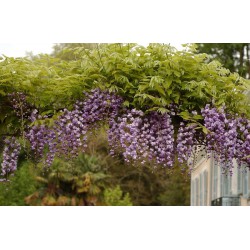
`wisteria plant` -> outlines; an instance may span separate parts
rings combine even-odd
[[[180,52],[167,45],[159,44],[150,44],[147,48],[133,44],[104,44],[92,50],[77,48],[73,52],[78,54],[79,60],[67,62],[55,62],[47,81],[43,88],[44,93],[51,96],[51,102],[45,105],[48,98],[42,94],[38,98],[34,98],[38,90],[36,81],[31,76],[30,88],[25,89],[23,85],[19,86],[20,92],[16,86],[14,91],[7,95],[10,100],[6,101],[13,110],[12,116],[21,117],[22,127],[3,131],[6,138],[12,138],[11,145],[5,138],[4,159],[2,166],[2,176],[6,171],[13,172],[16,167],[17,157],[20,147],[14,139],[23,135],[23,140],[29,143],[29,153],[36,163],[42,161],[45,167],[50,167],[55,157],[63,157],[69,159],[76,156],[85,150],[89,136],[94,133],[103,125],[107,130],[111,155],[122,154],[127,164],[150,164],[153,168],[160,167],[171,168],[175,165],[192,167],[195,162],[193,156],[196,148],[202,146],[206,149],[208,156],[213,153],[225,170],[231,171],[233,166],[233,158],[240,164],[250,165],[250,138],[249,103],[245,93],[249,87],[248,82],[236,74],[232,74],[217,62],[206,63],[206,54],[196,54],[192,46]],[[65,85],[58,84],[65,81],[70,78],[72,91],[64,92]],[[3,127],[8,122],[9,112],[1,121]],[[7,88],[2,87],[3,97]],[[65,105],[62,100],[62,93],[64,93]],[[38,62],[34,61],[34,67],[38,67]],[[9,157],[9,153],[14,156]]]

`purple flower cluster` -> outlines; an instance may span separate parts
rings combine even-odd
[[[133,109],[134,110],[129,110],[124,114],[117,118],[116,122],[114,118],[110,120],[110,128],[108,132],[108,138],[111,148],[111,154],[113,154],[115,150],[119,147],[123,152],[124,157],[126,162],[130,162],[130,160],[139,160],[140,158],[138,154],[138,144],[139,146],[138,138],[141,131],[142,120],[143,112]]]
[[[244,117],[240,117],[236,120],[238,121],[237,126],[238,135],[235,146],[235,152],[236,160],[239,166],[246,164],[249,166],[250,166],[250,156],[249,158],[250,152],[250,121]]]
[[[84,151],[87,145],[87,132],[88,132],[98,127],[99,123],[117,116],[120,107],[122,103],[122,99],[113,93],[109,93],[108,91],[102,91],[99,89],[95,89],[89,93],[85,93],[85,99],[81,101],[77,101],[72,111],[65,110],[63,115],[59,117],[58,121],[56,121],[54,129],[57,135],[58,152],[63,155],[68,155],[68,157],[77,156],[79,151],[79,150]]]
[[[225,120],[225,126],[226,128],[225,135],[224,149],[221,154],[221,160],[225,169],[229,169],[229,170],[232,175],[233,161],[234,157],[238,158],[238,156],[236,152],[236,147],[238,134],[237,131],[237,126],[238,120],[234,118],[230,118]]]
[[[8,175],[12,173],[16,170],[17,166],[18,155],[19,155],[21,149],[20,145],[16,140],[16,138],[12,137],[8,139],[4,139],[5,145],[3,152],[3,161],[1,165],[1,175],[4,176],[7,180]]]
[[[56,154],[61,155],[68,157],[73,157],[77,154],[77,150],[83,145],[81,135],[86,133],[86,127],[83,123],[83,119],[80,117],[73,111],[64,110],[64,112],[55,122],[54,126],[50,127],[46,125],[36,125],[32,126],[26,134],[26,137],[30,143],[34,156],[37,161],[41,160],[45,155],[45,165],[49,167],[52,163]]]
[[[56,144],[54,140],[56,139],[56,135],[54,131],[47,126],[45,125],[33,125],[25,135],[28,140],[30,143],[31,149],[34,154],[34,158],[38,161],[43,158],[43,157],[45,153],[45,149],[48,151],[46,155],[46,165],[51,165],[52,162],[54,158],[56,150]]]
[[[201,110],[201,113],[204,118],[204,126],[208,129],[208,133],[206,136],[206,145],[207,151],[209,155],[213,152],[214,152],[214,156],[216,161],[223,164],[223,168],[225,166],[226,162],[226,156],[224,155],[225,149],[226,135],[225,137],[226,129],[226,121],[227,123],[226,115],[223,108],[220,112],[216,107],[210,107],[209,103],[205,108]],[[231,164],[232,166],[232,161]]]
[[[46,158],[45,162],[47,166],[51,165],[55,156],[63,156],[67,158],[76,157],[80,151],[83,153],[87,145],[87,132],[97,128],[99,123],[108,119],[111,119],[116,116],[122,103],[122,99],[114,94],[107,91],[100,91],[99,89],[91,90],[91,93],[85,93],[86,98],[84,100],[76,102],[72,111],[65,109],[62,115],[54,122],[54,126],[50,127],[43,125],[31,127],[29,131],[26,133],[26,137],[29,141],[31,145],[31,148],[34,152],[35,159],[41,159],[44,153],[44,149],[47,148]],[[31,115],[31,120],[34,121],[37,119],[37,112],[35,109]]]
[[[204,125],[208,132],[205,136],[196,125],[191,125],[179,120],[178,114],[180,107],[174,103],[169,106],[169,113],[162,114],[155,112],[144,113],[143,111],[135,109],[122,108],[123,99],[112,92],[95,89],[88,93],[84,93],[85,98],[76,102],[72,111],[65,109],[59,117],[54,121],[54,125],[50,127],[46,125],[35,125],[31,127],[26,131],[25,135],[31,145],[31,149],[34,153],[35,159],[39,160],[44,159],[46,166],[51,166],[55,156],[70,158],[77,156],[79,152],[83,152],[87,146],[87,138],[88,134],[100,127],[101,123],[108,122],[109,126],[108,135],[108,140],[111,148],[109,152],[113,155],[117,152],[121,152],[126,162],[131,163],[135,162],[141,164],[148,162],[154,166],[158,165],[172,167],[174,164],[175,155],[177,155],[179,163],[182,165],[187,163],[192,164],[192,151],[203,145],[209,154],[213,152],[217,161],[221,163],[224,169],[232,170],[233,163],[233,159],[236,159],[239,165],[246,164],[250,165],[250,125],[250,121],[243,117],[229,115],[225,112],[225,108],[218,109],[207,104],[200,112],[204,119]],[[14,171],[16,167],[17,155],[20,150],[20,146],[12,139],[6,141],[6,146],[4,150],[4,161],[2,164],[2,175]],[[22,92],[9,95],[13,99],[12,104],[18,115],[25,114],[31,122],[46,118],[39,116],[38,111],[27,106],[24,114],[26,99]],[[179,128],[175,135],[173,121]],[[192,115],[197,115],[197,111],[192,111]]]
[[[218,152],[218,153],[222,151],[224,147],[225,137],[225,126],[226,116],[223,109],[221,112],[215,108],[211,108],[209,104],[207,104],[204,109],[201,110],[201,113],[204,118],[204,125],[209,131],[209,132],[206,137],[207,148],[208,152],[214,151]]]
[[[42,158],[43,156],[45,145],[47,145],[48,141],[48,128],[44,125],[42,125],[38,126],[36,125],[32,127],[31,128],[25,135],[29,142],[30,142],[31,148],[34,152],[35,158]]]
[[[32,108],[31,110],[31,105],[27,102],[25,93],[19,92],[14,92],[9,94],[8,93],[8,97],[10,102],[12,106],[14,111],[18,117],[28,118],[30,115]]]
[[[240,162],[240,158],[242,158],[242,154],[245,155],[244,149],[243,151],[244,146],[239,138],[238,128],[241,127],[240,129],[244,131],[245,129],[243,124],[240,125],[239,122],[240,121],[237,117],[233,117],[228,114],[226,114],[224,108],[219,110],[215,108],[210,107],[210,105],[206,105],[206,107],[201,111],[204,118],[204,123],[205,127],[209,130],[208,134],[206,136],[206,146],[209,153],[214,152],[215,160],[219,162],[224,170],[229,170],[232,174],[233,163],[233,159],[236,158]]]
[[[172,167],[174,159],[174,130],[169,114],[160,114],[156,112],[152,112],[146,115],[141,111],[134,109],[130,110],[127,110],[122,116],[117,118],[117,122],[114,118],[110,122],[110,128],[108,132],[108,138],[111,149],[111,155],[118,149],[122,151],[126,162],[135,162],[143,164],[147,161],[158,164],[164,164],[162,165]]]
[[[85,93],[85,100],[81,102],[77,102],[75,106],[75,109],[80,113],[86,124],[94,126],[96,122],[104,121],[108,119],[111,119],[117,116],[120,108],[123,101],[122,98],[114,94],[107,91],[102,91],[99,89],[94,89],[89,93]]]
[[[54,127],[52,128],[56,136],[55,135],[55,140],[52,142],[56,144],[56,153],[59,155],[63,155],[68,158],[77,156],[80,149],[83,153],[86,146],[87,137],[86,135],[88,128],[87,124],[86,124],[81,112],[77,107],[72,111],[64,110],[64,112],[55,123]]]
[[[153,112],[149,114],[148,121],[150,126],[149,127],[149,133],[151,137],[148,137],[147,139],[149,143],[151,153],[149,158],[154,157],[155,157],[157,165],[158,164],[163,164],[163,166],[165,166],[172,167],[174,163],[174,128],[172,124],[172,121],[170,117],[167,113],[163,114],[160,114],[156,112]],[[147,133],[143,134],[146,136]]]
[[[191,157],[192,152],[194,145],[196,141],[195,137],[196,131],[195,132],[196,125],[186,125],[182,122],[181,121],[177,136],[176,144],[177,143],[176,149],[179,163],[186,163]]]

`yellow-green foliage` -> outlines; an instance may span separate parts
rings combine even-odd
[[[132,206],[132,203],[129,194],[127,193],[124,195],[119,185],[114,188],[109,188],[104,191],[104,204],[110,206]]]
[[[0,205],[5,206],[21,206],[25,205],[25,197],[31,194],[36,190],[37,186],[37,184],[34,177],[34,170],[32,165],[28,162],[24,162],[15,173],[16,174],[12,177],[11,177],[9,182],[4,183],[0,183]]]
[[[47,172],[48,173],[36,177],[36,180],[41,184],[41,188],[26,198],[26,203],[30,205],[101,205],[103,193],[108,184],[107,181],[108,176],[102,171],[98,157],[81,154],[74,160],[65,161],[62,159],[56,159],[51,167]]]

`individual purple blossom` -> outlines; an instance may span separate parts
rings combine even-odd
[[[30,115],[29,120],[32,122],[36,121],[38,117],[38,111],[39,110],[36,109],[32,110],[32,111]]]

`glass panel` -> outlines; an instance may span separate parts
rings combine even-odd
[[[248,191],[248,172],[249,172],[246,168],[245,172],[244,170],[242,174],[243,176],[243,195],[246,196]]]
[[[248,169],[248,198],[250,195],[250,171]]]
[[[239,197],[223,197],[222,200],[222,204],[220,205],[225,206],[239,206]]]
[[[207,203],[207,199],[208,185],[208,175],[206,170],[204,173],[204,204],[206,207]]]
[[[232,195],[232,175],[231,177],[230,172],[228,176],[229,180],[229,195]]]
[[[220,196],[222,197],[224,194],[224,186],[223,175],[224,174],[220,173]]]
[[[194,203],[195,199],[195,193],[194,180],[191,182],[191,206],[194,206],[195,205],[195,201]]]
[[[218,177],[218,168],[217,163],[214,163],[214,171],[213,176],[214,174],[213,178],[214,182],[213,180],[213,199],[216,199],[217,197],[217,193]]]
[[[242,168],[237,168],[237,193],[240,194],[242,193]]]
[[[197,177],[195,181],[195,185],[196,189],[195,187],[196,197],[195,195],[196,199],[196,203],[195,201],[197,207],[199,204],[199,181]]]
[[[211,200],[214,200],[214,187],[213,189],[214,183],[214,164],[212,159],[210,174],[210,186]]]
[[[223,174],[223,178],[224,186],[223,184],[224,188],[224,196],[228,196],[229,194],[229,175],[227,175]]]
[[[200,178],[200,206],[204,205],[203,204],[203,175],[201,172],[200,176],[199,180]]]

